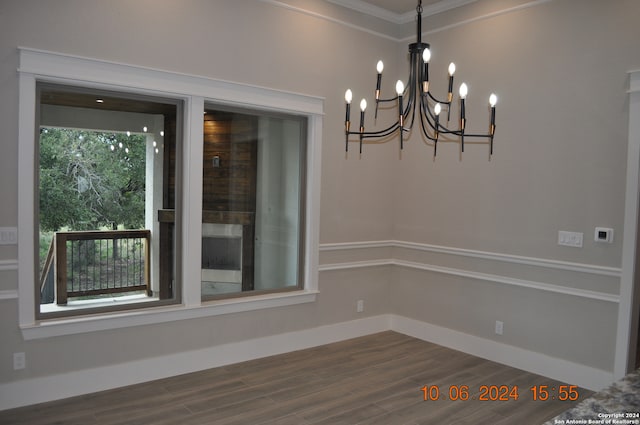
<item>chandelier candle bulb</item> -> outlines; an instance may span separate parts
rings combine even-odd
[[[364,117],[367,104],[366,100],[363,98],[361,101],[360,106],[361,110],[360,117],[360,138],[359,149],[360,155],[362,152],[363,137],[364,129]]]
[[[490,135],[491,133],[492,137],[495,131],[495,106],[497,102],[497,97],[496,95],[492,93],[489,98],[489,102],[491,107],[490,130]]]
[[[346,142],[345,147],[345,151],[349,152],[348,151],[348,140],[350,129],[350,106],[352,99],[353,94],[351,90],[347,89],[345,93],[346,108],[345,125]]]
[[[465,100],[468,93],[468,89],[466,84],[462,83],[460,86],[459,91],[459,95],[461,103],[460,108],[460,127],[464,132],[465,126]]]
[[[426,93],[429,91],[429,63],[431,55],[430,51],[427,47],[423,52],[423,60],[424,64],[423,69],[423,92]]]
[[[461,99],[465,99],[468,93],[468,86],[464,82],[460,85],[459,90],[459,95]]]
[[[437,145],[439,134],[439,116],[441,112],[441,107],[440,103],[436,103],[434,107],[435,120],[434,139],[434,157],[436,156],[437,152]]]
[[[456,68],[455,64],[452,61],[449,65],[448,70],[449,76],[448,97],[448,102],[451,102],[453,98],[453,85],[454,75]]]
[[[345,122],[347,123],[347,127],[350,120],[350,105],[352,100],[352,96],[353,96],[351,89],[347,89],[346,93],[345,91],[346,111]]]
[[[490,147],[490,157],[493,153],[493,144],[495,129],[495,106],[497,102],[497,96],[493,93],[492,93],[489,98],[489,102],[491,107],[490,130],[489,128],[490,141],[489,139]]]
[[[377,63],[376,67],[377,71],[377,80],[375,94],[375,105],[374,120],[378,121],[377,120],[378,110],[380,96],[381,82],[382,74],[384,67],[383,61],[379,60]]]
[[[403,101],[404,83],[399,79],[396,84],[396,91],[398,96],[399,118],[399,122],[398,120],[400,131],[400,149],[403,150],[403,125],[404,127]]]
[[[465,119],[465,99],[468,93],[468,89],[466,83],[463,82],[460,86],[459,90],[460,104],[460,118],[461,140],[461,152],[464,152],[464,141]]]
[[[380,95],[381,83],[382,72],[384,68],[384,64],[380,59],[377,63],[377,79],[375,95],[376,100],[378,100]]]
[[[396,91],[398,96],[399,114],[399,122],[401,131],[404,123],[403,114],[403,99],[404,85],[402,81],[398,80],[396,84]]]

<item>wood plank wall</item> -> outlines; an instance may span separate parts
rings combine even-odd
[[[215,111],[207,111],[204,120],[203,197],[203,210],[214,211],[256,212],[257,131],[258,121],[257,117],[234,113]],[[219,157],[219,167],[214,167],[214,157]]]

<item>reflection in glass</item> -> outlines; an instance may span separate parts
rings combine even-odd
[[[204,119],[203,196],[203,235],[202,296],[206,299],[241,293],[251,293],[299,288],[302,248],[301,236],[306,136],[305,119],[293,116],[276,115],[253,111],[233,110],[211,106],[206,109]]]

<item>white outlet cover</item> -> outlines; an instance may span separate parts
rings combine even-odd
[[[14,370],[18,370],[25,369],[26,365],[26,356],[24,352],[13,353],[13,364]]]

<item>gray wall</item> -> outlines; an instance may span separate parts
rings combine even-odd
[[[320,264],[393,258],[417,263],[614,294],[619,291],[617,278],[495,260],[476,260],[456,254],[438,255],[418,250],[391,248],[338,251],[326,244],[394,240],[614,268],[620,268],[627,138],[627,71],[640,68],[640,52],[635,44],[640,37],[640,3],[634,0],[555,0],[506,14],[489,14],[521,2],[484,1],[425,20],[424,28],[432,48],[432,85],[437,94],[444,93],[446,65],[454,59],[459,69],[457,80],[469,83],[468,117],[471,130],[485,131],[488,120],[486,100],[491,90],[499,94],[495,155],[489,161],[486,145],[469,145],[461,159],[455,142],[439,145],[437,159],[415,134],[401,155],[396,142],[365,146],[362,157],[357,156],[355,143],[345,156],[343,139],[344,91],[348,86],[355,92],[354,106],[364,94],[370,101],[376,60],[385,58],[386,89],[406,70],[405,43],[263,2],[240,0],[166,2],[138,1],[0,1],[0,182],[0,226],[17,226],[17,165],[18,46],[34,48],[216,78],[325,97],[322,161],[321,243],[326,245]],[[268,310],[24,342],[18,327],[17,300],[0,300],[0,383],[109,365],[388,313],[401,315],[484,338],[499,339],[492,333],[495,319],[505,322],[505,335],[498,341],[603,370],[612,370],[617,307],[614,303],[401,266],[385,266],[320,272],[318,302]],[[397,28],[323,2],[290,2],[295,5],[392,36],[412,28]],[[557,230],[585,232],[584,248],[557,247]],[[614,245],[592,243],[594,226],[613,227],[617,232]],[[14,290],[18,284],[16,271],[0,271],[0,290]],[[12,352],[27,352],[28,369],[12,371]],[[16,247],[0,247],[0,261],[16,260]],[[366,299],[366,311],[358,316],[354,309],[356,299]],[[470,20],[462,26],[444,26]]]
[[[467,146],[461,160],[456,145],[439,144],[437,160],[433,161],[423,143],[412,140],[395,169],[394,212],[394,239],[571,263],[617,268],[621,267],[628,125],[628,71],[640,68],[640,52],[638,48],[640,5],[637,1],[552,1],[437,32],[451,23],[488,15],[505,6],[505,2],[483,2],[427,20],[423,28],[436,31],[426,37],[432,45],[431,73],[444,69],[450,61],[457,61],[456,81],[469,84],[467,107],[468,129],[486,132],[488,119],[488,94],[495,90],[499,97],[494,157],[489,161],[486,146]],[[606,370],[612,370],[618,309],[615,303],[549,293],[475,279],[456,278],[438,273],[400,270],[395,273],[394,312],[431,323]],[[497,261],[470,259],[453,255],[430,256],[405,250],[396,256],[413,261],[511,277],[541,283],[613,293],[619,292],[619,279],[598,275],[527,266]],[[583,248],[557,246],[558,230],[584,232]],[[617,233],[613,244],[594,243],[595,226],[614,228]],[[505,322],[505,334],[499,338],[493,333],[496,319]]]
[[[122,0],[113,2],[93,1],[0,1],[0,111],[1,144],[0,169],[1,193],[4,201],[0,203],[0,226],[17,226],[17,165],[18,47],[27,47],[233,81],[318,96],[327,96],[324,138],[326,161],[325,175],[331,175],[338,166],[342,177],[355,184],[340,184],[343,193],[336,196],[333,182],[324,183],[327,201],[323,214],[331,215],[336,202],[343,198],[341,214],[354,221],[368,208],[369,224],[360,226],[346,240],[366,239],[371,232],[390,237],[392,205],[377,210],[377,195],[362,193],[363,187],[351,176],[358,176],[364,184],[378,186],[386,198],[390,194],[392,172],[362,161],[358,164],[369,171],[353,170],[342,163],[343,94],[346,82],[360,80],[362,64],[374,63],[381,52],[390,58],[395,52],[395,42],[379,39],[369,34],[258,1],[131,2]],[[17,303],[15,299],[0,300],[0,383],[45,376],[169,354],[355,319],[356,313],[351,301],[344,307],[345,293],[370,294],[366,315],[384,314],[383,291],[389,275],[372,270],[361,273],[320,277],[321,291],[317,303],[159,325],[29,341],[24,341],[18,326]],[[17,274],[14,270],[0,271],[0,290],[10,291],[17,288]],[[28,365],[25,370],[13,371],[12,356],[13,352],[25,352]],[[0,260],[16,260],[16,247],[0,247]],[[323,239],[332,240],[334,231],[325,232]],[[329,231],[333,219],[323,218]],[[337,8],[332,6],[326,11],[333,14]],[[351,202],[359,197],[361,205]]]

